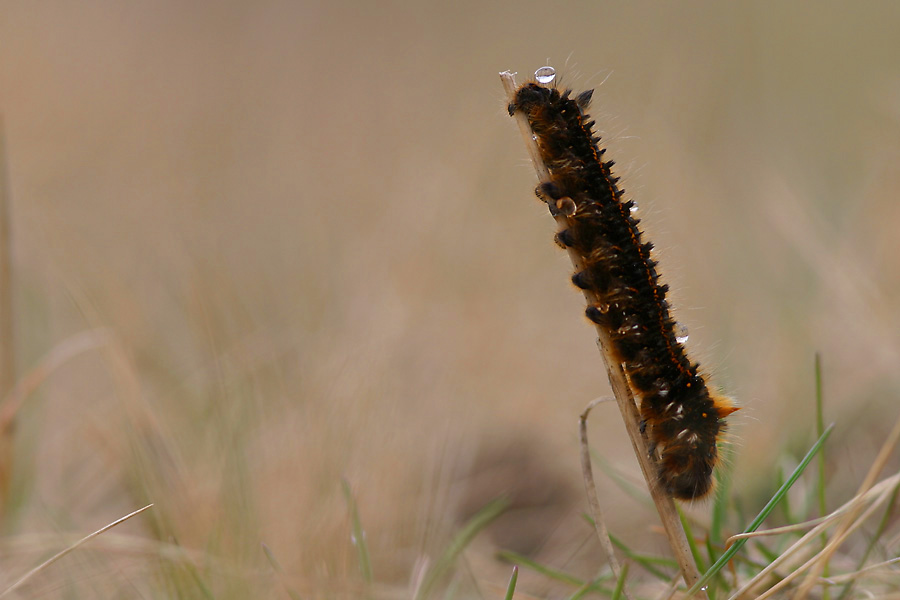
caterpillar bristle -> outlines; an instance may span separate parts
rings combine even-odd
[[[580,93],[576,97],[576,103],[582,111],[586,111],[588,109],[591,102],[594,90],[590,89]]]

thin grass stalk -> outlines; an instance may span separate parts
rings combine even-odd
[[[371,585],[374,579],[373,574],[370,555],[368,549],[366,537],[361,521],[356,501],[349,483],[346,479],[342,479],[342,488],[350,515],[353,540],[357,550],[358,559],[360,571],[366,584]]]
[[[154,504],[149,504],[122,517],[84,537],[75,543],[64,549],[29,571],[0,593],[0,598],[7,596],[19,588],[34,576],[47,568],[51,565],[88,542],[120,524],[138,515],[151,508]]]
[[[587,419],[591,410],[606,398],[601,398],[593,401],[587,406],[580,416],[579,421],[580,444],[581,450],[582,473],[594,527],[600,541],[606,552],[610,567],[615,577],[619,578],[620,568],[609,533],[602,515],[602,510],[600,506],[592,471],[587,431]],[[623,590],[622,592],[627,596],[627,591]]]
[[[5,395],[13,386],[16,376],[16,369],[14,335],[14,326],[12,268],[12,241],[10,208],[11,194],[6,148],[5,130],[3,120],[0,116],[0,395]]]
[[[7,164],[5,130],[3,120],[0,116],[0,398],[5,398],[14,385],[16,365],[15,357],[12,270],[12,248],[10,214],[10,195],[9,172]],[[7,412],[3,415],[9,417],[0,421],[0,516],[5,508],[11,478],[13,457],[13,421],[16,414]]]

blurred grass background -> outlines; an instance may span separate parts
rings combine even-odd
[[[37,597],[283,597],[259,546],[266,543],[302,597],[357,597],[360,582],[341,477],[355,492],[379,584],[399,597],[467,517],[497,495],[508,494],[514,507],[471,548],[465,571],[487,597],[504,587],[509,570],[490,559],[494,548],[511,548],[573,571],[594,572],[602,557],[585,522],[575,418],[588,401],[609,391],[580,295],[569,288],[569,260],[552,244],[553,222],[533,196],[534,175],[506,106],[497,72],[517,69],[521,81],[549,59],[567,86],[596,89],[592,113],[654,243],[693,353],[744,409],[732,418],[736,493],[752,513],[771,491],[773,467],[802,452],[813,438],[813,354],[823,353],[827,419],[840,422],[831,442],[830,493],[841,499],[854,489],[896,415],[900,354],[898,231],[900,224],[900,8],[896,3],[520,2],[62,2],[0,2],[0,107],[5,125],[14,248],[17,361],[22,375],[54,348],[94,340],[51,374],[18,413],[12,487],[3,514],[3,587],[58,547],[62,534],[86,533],[149,501],[157,507],[47,571],[27,589]],[[647,524],[656,520],[604,479],[600,494],[615,532],[649,551],[663,546]],[[627,473],[637,471],[618,416],[611,406],[596,411],[591,429],[596,449]]]

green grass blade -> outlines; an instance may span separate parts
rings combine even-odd
[[[182,565],[182,569],[187,572],[202,594],[207,600],[214,600],[215,597],[211,589],[203,579],[199,569],[192,563],[187,561]]]
[[[721,458],[720,462],[722,466],[718,471],[718,485],[715,494],[709,533],[710,542],[714,546],[721,546],[725,543],[722,537],[722,531],[725,517],[728,513],[728,502],[730,495],[732,480],[733,450],[728,444],[721,448]]]
[[[503,513],[508,506],[508,502],[504,499],[497,499],[488,504],[471,518],[450,542],[445,550],[425,576],[422,584],[417,591],[414,599],[419,600],[430,597],[434,587],[438,584],[447,573],[455,562],[459,555],[480,531]]]
[[[628,572],[630,564],[631,563],[625,562],[622,568],[614,590],[613,591],[612,600],[618,600],[622,599],[624,587]]]
[[[646,491],[631,483],[618,468],[615,467],[603,456],[591,450],[592,459],[609,478],[625,493],[630,497],[645,506],[656,510]]]
[[[284,570],[267,545],[263,542],[262,546],[263,552],[284,586],[285,590],[292,600],[301,600],[300,595],[286,584],[284,580]]]
[[[585,581],[562,571],[538,563],[532,559],[511,551],[505,550],[497,553],[496,557],[501,560],[521,566],[545,576],[550,579],[577,586],[585,585]]]
[[[833,430],[835,424],[830,424],[807,453],[792,474],[778,490],[772,498],[763,508],[744,533],[749,533],[757,530],[772,511],[786,495],[788,491],[802,474],[812,460],[818,453]],[[747,540],[741,538],[729,548],[723,554],[688,592],[688,596],[696,593],[708,583],[710,579],[724,567],[728,562],[743,546]]]
[[[820,438],[824,431],[824,410],[822,376],[821,359],[820,354],[816,353],[815,358],[815,387],[816,421],[817,434]],[[825,516],[827,513],[825,490],[826,485],[825,474],[826,461],[824,449],[819,455],[818,466],[818,484],[817,488],[818,494],[819,512],[819,516]],[[823,539],[827,542],[827,536],[823,535]]]
[[[642,554],[634,551],[618,538],[610,533],[610,538],[613,544],[622,551],[625,556],[632,561],[638,563],[646,570],[662,581],[667,583],[672,580],[672,575],[658,569],[656,565],[667,567],[674,571],[678,571],[678,563],[673,559]]]
[[[567,600],[574,600],[581,597],[590,592],[597,592],[609,595],[610,592],[599,585],[613,576],[609,573],[602,574],[591,581],[586,581],[557,569],[543,565],[529,558],[511,551],[501,551],[496,554],[497,558],[506,562],[513,563],[518,567],[525,567],[550,579],[579,587]]]
[[[514,593],[517,581],[518,573],[518,566],[513,566],[512,574],[510,579],[505,597],[505,600],[512,600]]]
[[[715,600],[715,590],[719,587],[726,589],[727,587],[727,583],[721,571],[716,574],[715,581],[716,586],[711,586],[707,593],[712,600]],[[712,544],[711,539],[707,536],[706,544],[707,556],[708,554],[710,564],[714,564],[718,557],[718,553],[715,546]]]
[[[566,598],[566,600],[579,600],[588,594],[594,592],[607,596],[611,596],[612,592],[609,590],[600,586],[599,583],[609,577],[604,576],[603,577],[587,582],[578,589],[571,595]]]
[[[371,565],[371,561],[368,549],[364,530],[361,523],[356,502],[351,489],[349,483],[346,479],[342,479],[342,487],[351,517],[351,524],[354,543],[357,549],[358,558],[360,570],[365,581],[370,584],[373,582],[373,574]]]
[[[666,573],[654,567],[656,565],[665,566],[677,571],[678,567],[678,563],[673,559],[662,557],[643,554],[636,552],[629,547],[618,537],[611,533],[609,535],[612,544],[620,549],[626,557],[639,564],[652,574],[661,580],[668,583],[672,579],[672,575]],[[588,514],[582,514],[583,518],[593,527],[593,519]]]
[[[800,521],[793,518],[793,511],[789,495],[786,495],[781,503],[780,508],[783,514],[783,517],[786,523],[794,523]],[[776,482],[779,489],[785,485],[784,466],[779,463],[776,473]]]
[[[753,545],[756,549],[768,562],[772,562],[778,558],[779,553],[762,543],[757,542]]]
[[[824,410],[822,376],[821,354],[816,353],[814,363],[815,385],[816,423],[817,435],[821,436],[824,431]],[[824,449],[820,452],[817,464],[818,469],[816,490],[818,498],[818,512],[820,517],[827,515],[826,493],[826,480],[825,476],[826,464],[826,458]],[[822,572],[822,577],[827,578],[830,570],[827,559]],[[823,600],[830,600],[830,588],[826,585],[823,592]],[[823,549],[828,545],[828,535],[823,531],[821,538]]]
[[[698,571],[702,572],[706,570],[706,563],[703,558],[694,536],[690,522],[685,516],[679,504],[676,504],[676,508],[691,554]],[[711,600],[715,600],[713,590],[708,588],[706,593],[710,596]]]
[[[685,534],[692,557],[699,571],[706,571],[706,566],[693,534],[690,523],[684,514],[680,506],[676,503],[676,509]]]

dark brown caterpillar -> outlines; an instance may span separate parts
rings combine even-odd
[[[599,138],[592,134],[593,123],[586,114],[593,90],[572,97],[571,92],[528,82],[518,89],[509,108],[510,115],[520,112],[527,117],[541,155],[550,173],[550,181],[539,185],[536,194],[549,205],[552,215],[565,217],[568,227],[556,235],[557,244],[577,251],[586,267],[571,278],[576,287],[592,292],[600,301],[586,309],[587,318],[606,330],[640,404],[642,425],[657,461],[660,481],[671,496],[687,500],[701,498],[713,488],[713,471],[718,459],[717,443],[727,424],[722,420],[736,409],[728,398],[712,393],[697,364],[690,361],[676,334],[666,295],[669,286],[660,283],[655,260],[651,257],[652,243],[643,242],[638,219],[632,216],[635,203],[624,199],[611,170],[614,161],[602,161],[604,150],[598,147]]]

